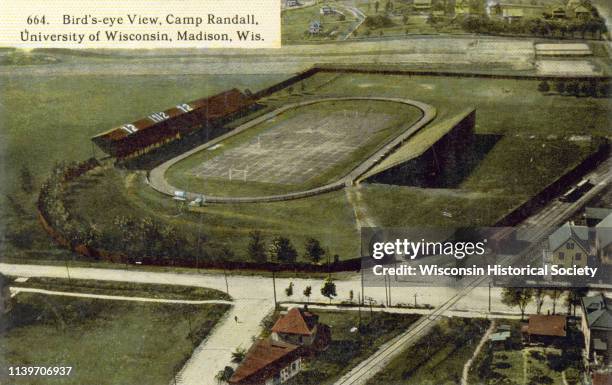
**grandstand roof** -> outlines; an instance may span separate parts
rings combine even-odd
[[[131,149],[136,150],[177,134],[190,132],[199,126],[234,113],[253,103],[251,99],[237,89],[232,89],[210,97],[199,99],[188,103],[180,104],[175,107],[159,112],[153,113],[146,117],[112,129],[92,137],[92,141],[98,145],[102,150],[112,155],[117,155],[118,146],[125,147],[125,142],[131,142],[127,149],[123,147],[119,152]]]

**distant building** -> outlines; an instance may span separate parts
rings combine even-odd
[[[234,385],[271,385],[282,384],[300,372],[301,368],[302,360],[299,346],[294,345],[279,341],[275,341],[268,339],[257,341],[249,350],[243,360],[227,383]]]
[[[589,229],[585,226],[580,226],[576,225],[571,222],[567,222],[548,237],[548,250],[550,254],[550,263],[567,267],[572,267],[573,265],[582,266],[586,266],[588,262],[588,258],[590,250],[589,241]]]
[[[329,6],[324,6],[320,8],[320,14],[323,15],[329,15],[334,14],[335,10],[331,7]]]
[[[605,265],[612,266],[612,214],[610,214],[595,226],[595,246],[598,260],[600,264]]]
[[[612,352],[612,300],[601,294],[582,298],[581,304],[582,308],[582,317],[581,328],[584,336],[586,353],[588,358],[593,362],[595,367],[604,367],[610,364],[610,359]]]
[[[607,217],[608,215],[612,214],[612,208],[608,208],[586,207],[584,215],[585,220],[588,227],[594,227]]]
[[[331,333],[328,325],[320,324],[317,315],[305,309],[294,307],[289,310],[287,314],[278,319],[271,330],[272,334],[271,338],[275,341],[281,341],[301,346],[318,351],[325,350],[328,346],[331,339]]]
[[[566,11],[565,7],[561,6],[555,6],[551,9],[550,13],[553,18],[560,19],[566,18]]]
[[[413,7],[414,5],[415,10],[420,11],[427,11],[431,9],[432,5],[432,0],[414,0]]]
[[[531,315],[527,324],[522,327],[523,336],[529,340],[529,342],[540,342],[549,343],[559,338],[565,338],[567,334],[567,323],[566,316],[560,315]]]
[[[300,5],[300,3],[296,0],[286,0],[285,4],[287,8],[288,7],[296,7]]]
[[[506,21],[511,23],[513,21],[523,19],[531,19],[543,17],[546,12],[546,7],[539,5],[520,4],[508,3],[499,3],[493,7],[493,13],[501,17]]]

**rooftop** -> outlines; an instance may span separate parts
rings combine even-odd
[[[577,226],[570,222],[566,222],[563,226],[560,227],[554,232],[549,236],[549,250],[552,251],[556,250],[562,245],[569,240],[572,239],[578,243],[585,251],[589,252],[588,242],[589,238],[588,231],[588,227],[584,226]]]
[[[612,300],[601,294],[582,298],[582,303],[589,328],[612,330],[612,310],[611,308]]]
[[[272,332],[289,334],[310,335],[313,333],[314,329],[318,322],[318,316],[306,310],[295,307],[288,311],[286,315],[282,316],[274,325],[272,328]]]
[[[527,332],[532,335],[564,337],[566,336],[566,317],[562,315],[531,315],[527,326]]]
[[[238,367],[230,379],[228,383],[238,383],[252,376],[265,374],[265,369],[298,349],[298,346],[279,341],[274,341],[270,339],[258,340],[249,350],[241,364]]]

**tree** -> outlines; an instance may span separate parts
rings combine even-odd
[[[289,239],[285,237],[280,236],[273,239],[272,244],[270,250],[271,257],[276,260],[283,263],[291,263],[295,262],[298,254],[296,250]]]
[[[249,258],[253,261],[261,263],[266,262],[267,258],[266,250],[265,241],[260,231],[256,230],[249,233],[250,240],[247,249],[247,253]]]
[[[536,310],[537,314],[541,314],[541,309],[543,305],[546,294],[545,290],[542,288],[536,288],[534,291],[534,297],[536,305]]]
[[[337,296],[336,287],[336,286],[331,277],[327,277],[321,289],[321,294],[326,297],[328,298],[330,303],[333,297]]]
[[[354,291],[351,289],[349,292],[349,301],[352,303],[354,299]]]
[[[563,291],[557,288],[553,288],[553,289],[547,291],[546,294],[552,301],[553,305],[553,307],[552,311],[553,315],[556,314],[556,304],[561,295],[562,295]]]
[[[566,85],[564,81],[559,81],[555,82],[555,89],[559,94],[563,94],[566,90]]]
[[[246,351],[244,348],[238,347],[235,351],[231,353],[232,358],[231,359],[232,362],[235,363],[241,363],[244,359],[246,355]]]
[[[312,293],[312,287],[307,285],[303,292],[303,294],[307,299],[308,303],[309,301],[309,299]]]
[[[550,87],[547,81],[545,80],[543,80],[543,81],[539,83],[538,88],[539,91],[543,93],[546,93],[550,91]]]
[[[519,288],[509,287],[503,289],[502,294],[502,303],[510,307],[514,307],[518,306],[521,312],[521,319],[523,321],[526,307],[533,298],[533,289],[529,288]]]
[[[567,93],[574,96],[579,96],[580,94],[580,84],[577,82],[579,81],[571,81],[567,83],[566,88]]]
[[[21,169],[20,170],[20,182],[22,190],[27,194],[29,194],[33,192],[34,188],[34,179],[29,168],[25,165],[22,165]]]
[[[290,282],[287,288],[285,289],[285,293],[287,297],[291,297],[293,294],[293,286],[294,286],[293,282]]]
[[[375,12],[378,13],[380,5],[379,1],[376,1],[375,4]]]
[[[581,298],[588,294],[588,288],[570,288],[565,302],[567,306],[567,311],[568,315],[572,315],[572,307],[573,309],[573,314],[575,317],[576,309],[580,304]]]
[[[308,238],[305,244],[306,254],[306,258],[312,260],[312,262],[317,263],[321,260],[325,253],[325,250],[321,246],[319,241],[314,238]]]
[[[218,384],[226,383],[231,377],[234,373],[234,369],[230,366],[226,366],[224,369],[219,371],[215,376],[215,380],[216,380]]]

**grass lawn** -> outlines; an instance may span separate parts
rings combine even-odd
[[[102,378],[105,384],[154,384],[167,385],[191,354],[194,348],[206,337],[228,308],[228,305],[189,305],[144,303],[73,298],[22,293],[14,297],[14,308],[3,318],[0,351],[6,365],[33,366],[73,366],[70,377],[11,377],[11,383],[32,385],[45,384],[97,384]],[[3,365],[0,379],[7,381],[7,367]]]
[[[69,254],[54,247],[48,236],[42,231],[34,213],[34,204],[40,185],[47,176],[55,162],[62,161],[83,160],[92,155],[91,136],[119,124],[137,119],[157,110],[162,110],[181,102],[188,101],[235,87],[257,90],[282,79],[286,75],[199,75],[158,76],[154,75],[132,75],[18,76],[12,77],[0,75],[0,93],[2,100],[0,111],[4,111],[2,122],[0,151],[3,165],[2,180],[0,187],[0,213],[6,226],[0,238],[3,256],[24,259],[65,259]],[[33,189],[27,192],[22,189],[19,174],[26,167],[33,177]]]
[[[223,292],[209,288],[160,284],[88,280],[79,279],[70,281],[66,279],[39,277],[33,277],[22,283],[14,281],[9,284],[13,287],[23,287],[50,290],[55,291],[85,293],[90,294],[153,298],[170,299],[201,300],[231,300],[230,296]]]
[[[406,385],[410,384],[417,385],[459,385],[464,364],[471,358],[475,348],[488,327],[488,321],[483,319],[451,318],[442,320],[433,330],[390,362],[388,366],[368,381],[367,385],[383,384]]]
[[[380,312],[373,312],[371,316],[368,311],[362,311],[362,332],[351,332],[350,329],[359,325],[358,311],[326,311],[316,310],[320,322],[330,326],[332,335],[332,343],[326,351],[318,354],[313,358],[305,361],[301,372],[286,384],[291,385],[318,385],[331,384],[343,374],[374,353],[379,346],[408,329],[408,327],[418,319],[418,315],[395,314]]]
[[[303,256],[305,240],[309,237],[316,237],[331,254],[338,254],[341,259],[358,257],[359,237],[354,221],[354,215],[343,191],[326,194],[307,199],[261,204],[210,205],[194,211],[179,213],[174,201],[154,191],[145,184],[141,176],[134,174],[125,175],[121,172],[110,169],[79,179],[71,191],[72,198],[68,203],[79,220],[92,222],[105,229],[111,239],[118,234],[112,220],[117,216],[129,213],[142,217],[146,216],[175,225],[189,239],[196,239],[201,233],[204,245],[217,249],[224,245],[233,251],[236,259],[245,260],[249,232],[259,228],[268,241],[279,235],[287,236],[297,248],[300,260]]]

